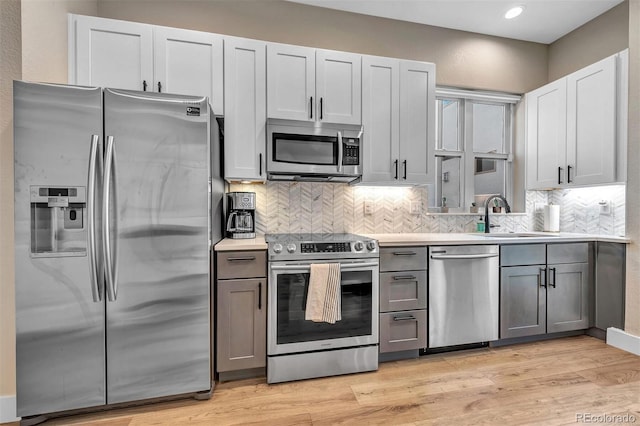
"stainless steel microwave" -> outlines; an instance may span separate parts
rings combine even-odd
[[[330,182],[351,182],[360,178],[362,174],[362,156],[361,143],[363,130],[362,126],[275,119],[270,119],[267,123],[267,179],[272,180]]]

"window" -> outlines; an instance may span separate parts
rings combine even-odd
[[[512,126],[514,111],[514,105],[521,97],[513,95],[438,88],[436,92],[436,160],[435,205],[440,211],[457,212],[469,212],[472,206],[484,207],[484,201],[489,195],[500,194],[511,200],[512,196]]]

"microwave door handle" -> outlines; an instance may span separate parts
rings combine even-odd
[[[338,147],[338,160],[337,171],[338,173],[342,173],[343,153],[343,149],[342,134],[339,130],[337,133]]]

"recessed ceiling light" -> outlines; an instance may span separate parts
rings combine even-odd
[[[524,8],[524,6],[517,6],[510,9],[505,13],[504,17],[507,19],[512,19],[518,16],[523,12]]]

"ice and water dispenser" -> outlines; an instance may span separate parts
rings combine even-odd
[[[31,225],[31,256],[46,257],[69,256],[81,256],[86,255],[87,244],[86,187],[56,187],[30,186]]]

